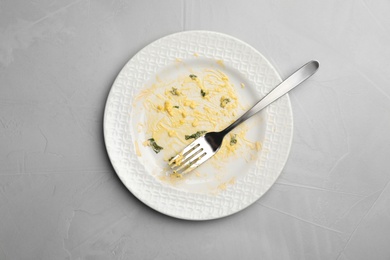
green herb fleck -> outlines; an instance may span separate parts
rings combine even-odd
[[[173,95],[179,96],[179,93],[177,89],[178,88],[172,87],[172,90],[169,92]]]
[[[179,109],[179,106],[172,106],[175,108]]]
[[[231,134],[230,146],[232,146],[236,144],[237,143],[236,134],[232,135]]]
[[[173,156],[170,158],[169,158],[168,162],[173,161],[171,160],[175,157]],[[176,161],[175,161],[173,162],[172,163],[172,164],[176,164]]]
[[[150,138],[149,140],[148,138],[149,144],[152,148],[155,153],[158,153],[164,148],[160,146],[155,142],[154,138]]]
[[[197,132],[191,135],[185,135],[185,140],[193,139],[197,139],[198,138],[207,132],[208,131],[197,131]]]
[[[203,91],[203,89],[201,89],[201,93],[200,91],[202,97],[205,97],[206,95],[206,93],[207,92]]]
[[[189,76],[192,80],[196,80],[197,76],[193,74],[190,74]]]
[[[223,108],[229,103],[232,101],[228,98],[221,98],[221,101],[220,106]]]

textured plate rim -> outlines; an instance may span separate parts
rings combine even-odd
[[[124,186],[139,200],[153,210],[168,216],[184,220],[199,221],[218,219],[226,217],[242,211],[250,206],[260,199],[274,184],[279,177],[286,164],[290,154],[293,136],[293,129],[294,123],[291,102],[287,93],[285,96],[285,101],[289,110],[287,111],[290,122],[290,132],[285,159],[283,161],[280,165],[280,169],[278,172],[274,182],[265,189],[263,193],[251,202],[242,207],[238,210],[214,217],[194,218],[178,216],[169,212],[158,209],[136,193],[132,191],[130,187],[126,185],[126,181],[120,173],[120,170],[117,165],[113,162],[113,158],[107,143],[107,110],[108,112],[107,106],[113,94],[113,89],[117,82],[119,77],[127,68],[127,67],[137,55],[143,52],[151,45],[166,38],[174,37],[183,34],[199,33],[212,34],[231,39],[250,49],[260,57],[261,57],[274,72],[277,79],[281,82],[281,77],[273,65],[256,49],[247,43],[235,37],[223,33],[205,30],[193,30],[191,31],[186,31],[173,33],[160,38],[148,44],[140,50],[128,60],[117,75],[111,87],[105,103],[105,106],[103,118],[103,137],[107,153],[112,166]]]

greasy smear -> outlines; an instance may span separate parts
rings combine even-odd
[[[244,113],[244,108],[240,102],[238,94],[242,86],[233,86],[226,74],[219,70],[213,69],[205,69],[200,71],[194,71],[170,80],[159,80],[140,93],[136,100],[144,106],[146,113],[145,122],[143,122],[143,130],[148,140],[141,140],[152,149],[161,153],[165,161],[179,153],[184,147],[206,132],[220,131],[237,119],[237,115]],[[255,150],[261,148],[261,144],[252,142],[246,139],[247,127],[244,123],[226,136],[220,150],[211,161],[216,165],[221,164],[235,156],[246,156],[248,149]],[[185,177],[174,174],[168,179],[181,179]],[[159,178],[165,180],[168,178]]]

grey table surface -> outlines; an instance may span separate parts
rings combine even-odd
[[[307,0],[230,1],[140,1],[98,1],[0,0],[0,259],[304,259],[390,259],[390,171],[388,166],[390,153],[390,2],[386,0],[311,1]],[[306,87],[297,89],[290,95],[294,117],[294,136],[289,159],[279,178],[269,191],[254,204],[239,213],[218,220],[199,222],[179,220],[158,213],[137,200],[122,184],[112,168],[105,149],[102,130],[104,105],[112,83],[123,65],[139,50],[156,39],[176,32],[201,29],[226,33],[249,43],[270,60],[283,78],[308,60],[316,59],[321,62],[320,70]]]

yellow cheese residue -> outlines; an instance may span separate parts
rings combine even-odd
[[[165,101],[164,106],[165,111],[171,116],[173,116],[173,112],[172,111],[173,107],[170,101]]]
[[[217,64],[223,67],[225,66],[223,60],[217,60],[217,62],[216,60]]]
[[[156,143],[163,148],[161,153],[166,161],[180,151],[194,139],[186,139],[185,136],[190,136],[198,132],[205,131],[209,132],[222,130],[232,122],[238,118],[235,115],[244,113],[243,107],[239,102],[239,97],[235,87],[232,84],[226,74],[219,70],[213,69],[205,69],[200,71],[192,71],[185,75],[165,81],[161,79],[147,89],[141,92],[135,101],[143,103],[146,112],[145,122],[143,122],[143,129],[147,138],[153,138]],[[222,147],[215,157],[225,159],[237,153],[237,151],[248,148],[253,150],[261,148],[261,144],[256,144],[247,140],[246,135],[248,128],[242,125],[225,138]],[[180,164],[180,157],[176,162]],[[149,145],[147,141],[143,145]],[[182,177],[174,175],[178,178]]]
[[[135,141],[135,147],[136,155],[139,157],[143,156],[142,155],[139,148],[138,143],[139,142]]]
[[[180,153],[176,159],[175,160],[175,164],[178,166],[180,166],[182,162],[183,158],[183,154]]]
[[[217,191],[223,191],[227,189],[229,185],[232,185],[236,183],[236,178],[234,177],[232,177],[229,181],[221,183],[221,184],[217,186]]]
[[[256,150],[259,151],[261,150],[262,146],[261,142],[257,141],[255,144],[256,146]]]

